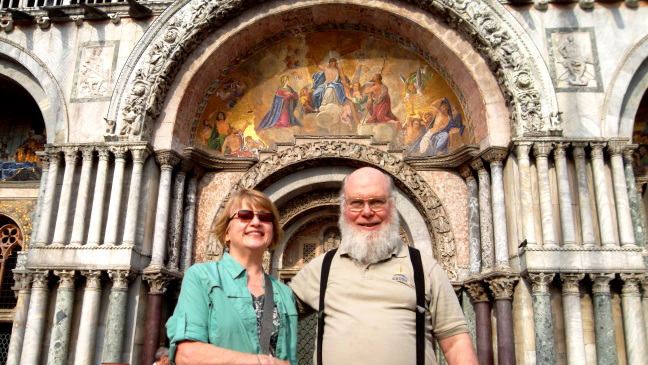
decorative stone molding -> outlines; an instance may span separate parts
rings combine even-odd
[[[197,148],[192,147],[188,147],[183,150],[184,155],[198,166],[215,171],[247,171],[258,162],[258,158],[227,158],[216,156]]]
[[[613,139],[615,140],[610,140],[607,145],[607,151],[611,157],[612,156],[613,156],[621,154],[628,148],[628,143],[627,139]]]
[[[113,283],[112,290],[127,291],[129,283],[134,279],[136,275],[134,271],[128,270],[108,270],[108,275]]]
[[[555,277],[555,273],[529,273],[527,276],[532,285],[532,290],[533,294],[541,294],[548,295],[549,293],[550,285]]]
[[[76,270],[54,270],[54,275],[58,276],[59,280],[59,290],[63,289],[64,290],[74,290],[75,288]]]
[[[508,149],[501,147],[490,147],[480,154],[482,158],[491,164],[502,164],[508,155]]]
[[[599,274],[589,274],[590,278],[593,282],[592,290],[593,294],[599,294],[610,295],[610,289],[609,282],[615,278],[615,274],[607,273],[601,273]]]
[[[633,274],[620,274],[620,278],[622,279],[624,283],[622,287],[622,296],[636,296],[640,295],[640,291],[639,284],[645,276],[638,274],[631,273]]]
[[[602,158],[604,157],[603,152],[603,148],[605,148],[607,144],[606,142],[590,142],[589,144],[591,148],[591,153],[592,159],[597,158]]]
[[[466,288],[473,301],[488,301],[489,299],[488,293],[486,290],[485,283],[479,282],[472,282],[466,284]]]
[[[38,270],[33,272],[32,277],[32,289],[43,289],[47,290],[48,288],[49,281],[50,277],[50,271],[48,270]]]
[[[147,281],[149,285],[150,289],[150,294],[161,294],[165,293],[168,285],[174,277],[174,276],[169,275],[162,272],[157,272],[153,273],[145,273],[142,278]]]
[[[156,160],[160,165],[162,169],[171,169],[179,163],[183,158],[183,157],[179,155],[176,151],[170,150],[161,150],[155,152],[155,156]]]
[[[296,218],[303,214],[304,212],[314,208],[320,208],[326,206],[336,207],[340,205],[339,194],[333,191],[326,191],[322,192],[309,193],[307,197],[301,196],[298,198],[292,200],[282,206],[279,212],[280,218],[279,224],[284,227]]]
[[[505,277],[498,277],[487,279],[487,283],[489,284],[489,287],[492,292],[495,299],[512,299],[514,291],[514,288],[519,279],[517,277],[507,276]]]
[[[580,295],[579,288],[579,282],[583,279],[585,274],[560,274],[561,281],[563,282],[562,295]]]

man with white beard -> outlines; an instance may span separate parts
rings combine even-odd
[[[302,314],[313,312],[320,307],[320,289],[325,294],[322,306],[322,330],[320,363],[317,349],[314,356],[314,365],[365,364],[436,364],[432,343],[432,336],[437,339],[449,365],[478,364],[463,314],[449,279],[433,258],[421,254],[423,288],[425,309],[421,308],[421,331],[417,331],[417,300],[414,269],[409,249],[399,238],[399,217],[395,205],[392,180],[389,176],[374,168],[366,167],[357,170],[345,178],[341,193],[341,213],[339,221],[342,236],[340,247],[333,255],[328,276],[322,271],[325,255],[320,255],[299,272],[290,283]],[[320,288],[320,281],[327,283],[325,288]],[[420,333],[418,345],[416,333]]]

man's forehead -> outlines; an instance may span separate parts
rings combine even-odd
[[[355,172],[348,176],[345,186],[345,194],[348,193],[355,192],[360,189],[363,192],[369,190],[373,192],[379,192],[383,195],[387,196],[389,193],[389,185],[385,175],[376,170],[364,169]]]

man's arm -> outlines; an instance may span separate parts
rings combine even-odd
[[[478,365],[478,361],[474,350],[470,336],[466,333],[461,333],[443,339],[439,339],[438,342],[448,364],[451,365]]]

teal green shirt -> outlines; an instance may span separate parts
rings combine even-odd
[[[241,352],[260,354],[261,350],[257,333],[257,320],[252,301],[252,297],[247,287],[247,271],[226,252],[221,260],[193,265],[185,273],[178,302],[173,315],[166,323],[167,333],[170,340],[170,358],[173,363],[178,342],[187,340],[213,344],[220,347]],[[280,325],[275,356],[280,359],[289,361],[293,364],[297,364],[296,356],[297,348],[297,313],[294,297],[290,288],[271,277],[276,306],[280,316]]]

